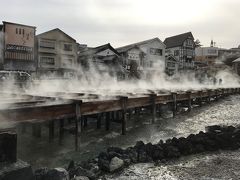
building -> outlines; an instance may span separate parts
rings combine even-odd
[[[154,70],[159,70],[160,68],[165,69],[165,44],[158,38],[154,38],[152,39],[151,39],[132,44],[117,48],[117,51],[120,53],[123,60],[123,66],[126,70],[130,71],[130,74],[135,74],[138,79],[140,75],[141,74],[145,76],[144,78],[148,77],[151,72],[152,74]]]
[[[176,58],[172,55],[166,55],[165,60],[165,71],[167,75],[171,76],[178,73],[179,63]]]
[[[218,57],[218,49],[219,48],[211,46],[213,47],[197,47],[195,50],[195,63],[197,63],[197,62],[205,64],[209,66],[210,64],[210,66],[215,64],[216,60]]]
[[[82,66],[83,70],[87,71],[91,68],[95,68],[93,69],[99,72],[97,73],[109,73],[109,75],[118,77],[119,79],[123,79],[124,77],[125,72],[123,66],[122,68],[122,63],[120,55],[117,50],[113,48],[110,43],[104,45],[92,48],[85,45],[79,45],[78,58],[78,63]]]
[[[240,74],[240,58],[235,59],[237,60],[232,61],[232,65],[234,72],[236,72],[239,76]]]
[[[175,36],[169,37],[165,39],[164,43],[166,46],[166,55],[172,55],[176,58],[179,63],[179,70],[194,69],[195,48],[194,38],[191,32],[187,32],[187,33],[180,34]]]
[[[0,67],[2,70],[15,71],[25,71],[30,73],[35,71],[36,69],[36,62],[34,57],[35,49],[34,45],[36,28],[37,27],[31,26],[3,21],[3,23],[0,27],[0,44],[1,42],[0,49],[1,53],[0,54]]]
[[[37,57],[38,63],[37,70],[37,74],[39,77],[44,75],[50,77],[50,76],[57,77],[61,77],[68,78],[76,76],[77,66],[77,45],[76,40],[71,37],[61,30],[57,28],[40,34],[36,36]]]

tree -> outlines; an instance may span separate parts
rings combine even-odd
[[[201,40],[197,39],[195,41],[195,47],[201,47],[202,46],[200,41]]]

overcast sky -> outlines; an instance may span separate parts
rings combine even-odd
[[[240,9],[240,0],[1,0],[0,9],[0,16],[2,20],[36,26],[37,28],[37,34],[44,32],[57,27],[61,29],[74,38],[81,44],[87,44],[90,46],[98,46],[109,42],[115,47],[117,47],[155,37],[159,37],[163,42],[166,37],[186,32],[191,31],[196,39],[199,39],[204,46],[209,46],[211,39],[213,39],[219,47],[231,48],[240,45]]]

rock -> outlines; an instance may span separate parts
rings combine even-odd
[[[138,159],[138,154],[135,148],[129,147],[131,148],[127,148],[125,152],[128,156],[131,161],[131,162],[136,163],[137,163]]]
[[[138,150],[146,148],[145,147],[145,143],[144,145],[143,141],[137,141],[135,146],[133,147],[136,148]]]
[[[71,176],[74,176],[72,177],[77,176],[85,176],[89,178],[90,179],[96,179],[96,174],[89,170],[85,169],[80,166],[76,167],[75,169],[68,173],[71,173]]]
[[[167,158],[176,158],[180,157],[181,154],[180,153],[177,147],[171,145],[167,145],[164,149],[164,154],[165,154]]]
[[[71,160],[68,166],[67,170],[69,171],[71,169],[75,168],[75,164],[73,160]]]
[[[109,171],[109,165],[110,161],[109,160],[101,159],[102,158],[98,159],[98,166],[101,170],[105,171]]]
[[[44,180],[69,180],[69,175],[67,171],[63,168],[56,168],[49,170],[46,175]]]
[[[33,174],[31,166],[27,163],[23,161],[19,160],[17,162],[8,164],[4,164],[4,167],[0,166],[0,180],[33,180],[35,179]]]
[[[152,144],[153,143],[150,143],[146,144],[145,148],[146,146],[146,153],[149,155],[153,154],[152,153],[153,148],[154,148]]]
[[[138,162],[147,162],[148,161],[148,157],[146,151],[142,149],[141,151],[141,148],[138,152]]]
[[[152,151],[152,155],[151,153],[152,158],[154,161],[163,159],[164,158],[164,154],[163,149],[162,147],[158,145],[154,145]]]
[[[112,151],[108,152],[108,156],[110,160],[111,159],[114,157],[122,158],[122,155],[116,152]]]
[[[112,172],[116,172],[118,170],[122,169],[124,165],[124,161],[123,160],[118,158],[119,157],[115,157],[111,159],[109,166],[109,171]]]
[[[216,133],[221,132],[222,128],[220,125],[211,125],[213,126],[209,126],[205,127],[206,132],[211,133]]]
[[[89,178],[85,176],[77,176],[72,179],[70,180],[89,180]]]
[[[34,175],[35,173],[35,179],[38,180],[45,180],[48,170],[48,168],[47,167],[43,167],[43,168],[36,169]]]
[[[110,160],[108,153],[104,152],[102,152],[98,155],[98,159]]]
[[[124,163],[125,166],[129,166],[131,163],[131,159],[127,158],[125,158],[123,159]]]
[[[161,140],[158,142],[159,145],[163,145],[164,144],[163,140]]]
[[[193,150],[193,146],[189,140],[183,137],[180,137],[178,140],[177,148],[178,148],[180,153],[184,155],[187,155],[192,154]]]
[[[123,154],[124,152],[124,150],[118,147],[109,147],[107,150],[108,154],[110,152],[115,152],[119,154]]]

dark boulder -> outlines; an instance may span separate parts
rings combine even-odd
[[[97,178],[96,174],[89,170],[82,168],[81,166],[77,166],[76,168],[75,166],[75,169],[70,170],[69,174],[71,174],[71,177],[78,176],[85,176],[92,180],[96,179]]]
[[[98,161],[98,168],[99,166],[100,170],[108,172],[106,171],[109,171],[109,165],[110,161],[105,159],[99,158]]]
[[[152,148],[152,152],[151,156],[154,161],[163,159],[165,157],[164,154],[163,148],[159,145],[154,145]]]
[[[63,168],[53,168],[55,169],[50,169],[47,173],[44,180],[69,180],[69,175],[67,171]]]
[[[46,167],[41,167],[43,168],[36,169],[34,175],[35,173],[35,179],[38,180],[45,180],[46,177],[48,172],[48,168]]]
[[[123,154],[124,152],[125,151],[121,148],[117,147],[109,147],[107,150],[108,154],[110,152],[115,152],[119,154]]]
[[[137,148],[128,147],[130,148],[127,148],[125,152],[127,156],[128,156],[132,163],[137,163],[138,161],[138,153],[136,149]]]
[[[170,158],[176,158],[180,157],[181,153],[180,153],[178,148],[174,146],[170,145],[166,145],[164,148],[164,153],[165,157]]]

